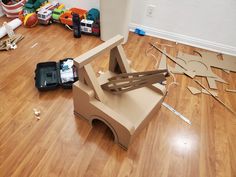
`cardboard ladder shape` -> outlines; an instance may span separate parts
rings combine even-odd
[[[166,94],[166,88],[159,84],[154,84],[148,87],[141,88],[117,95],[111,93],[102,89],[101,85],[107,82],[109,78],[121,73],[130,73],[131,70],[127,62],[127,58],[121,45],[124,39],[122,36],[118,35],[76,58],[74,61],[79,73],[79,80],[73,86],[73,90],[74,110],[75,114],[88,120],[92,124],[94,120],[99,120],[106,124],[111,130],[114,136],[114,141],[124,148],[127,149],[129,145],[137,134],[144,128],[156,111],[158,111]],[[97,78],[90,63],[98,56],[104,52],[110,50],[109,70]]]

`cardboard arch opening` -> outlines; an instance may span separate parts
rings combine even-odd
[[[118,137],[117,134],[114,129],[108,122],[103,119],[100,118],[96,116],[92,117],[92,118],[90,122],[90,123],[93,127],[96,123],[97,122],[98,124],[98,122],[103,124],[107,127],[109,128],[109,129],[112,133],[114,142],[116,143],[120,142],[118,141]]]

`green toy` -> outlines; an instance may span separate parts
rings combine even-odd
[[[49,1],[47,0],[28,0],[24,6],[23,8],[24,14],[26,14],[34,12],[43,4]]]
[[[88,11],[86,17],[87,15],[86,19],[87,17],[87,20],[91,20],[95,22],[99,21],[100,17],[100,13],[98,9],[93,8]]]
[[[65,9],[61,9],[55,8],[57,9],[54,9],[52,13],[52,17],[53,21],[59,22],[60,21],[59,17],[60,19],[61,14],[65,13],[66,10]]]

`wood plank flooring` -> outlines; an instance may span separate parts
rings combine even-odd
[[[206,177],[236,177],[236,119],[233,115],[210,96],[203,94],[194,97],[188,90],[186,86],[196,86],[192,80],[182,75],[176,75],[178,86],[171,86],[165,101],[192,121],[192,125],[188,125],[164,107],[155,115],[147,127],[143,130],[126,151],[113,143],[113,135],[105,125],[98,123],[92,128],[86,120],[74,116],[73,111],[72,90],[58,89],[54,91],[40,92],[34,87],[34,72],[37,63],[47,61],[56,61],[68,57],[76,57],[101,43],[100,39],[96,37],[83,35],[80,39],[73,38],[72,32],[59,24],[54,24],[49,26],[39,26],[29,29],[21,27],[15,31],[22,34],[26,37],[19,43],[16,50],[0,52],[0,177],[23,177],[30,176],[35,177],[60,176],[75,177],[79,176],[88,177]],[[169,54],[175,56],[179,50],[191,54],[196,48],[146,36],[142,37],[130,33],[128,43],[123,46],[128,57],[132,62],[131,66],[138,71],[152,70],[161,56],[158,52],[154,52],[155,58],[145,54],[150,42],[157,42],[174,46],[166,48]],[[231,84],[229,86],[217,83],[219,90],[219,97],[236,111],[236,94],[225,92],[225,88],[236,88],[236,73],[228,74],[219,70],[213,71]],[[107,70],[108,64],[108,52],[101,58],[97,58],[93,65],[95,71]],[[41,110],[41,119],[37,120],[33,113],[33,107]],[[197,78],[206,85],[206,79]],[[6,19],[0,17],[0,25]],[[173,80],[169,77],[168,84]],[[36,43],[35,47],[31,48]]]

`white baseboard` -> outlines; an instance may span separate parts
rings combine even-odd
[[[236,47],[231,46],[214,42],[209,41],[201,39],[188,36],[170,32],[149,27],[141,25],[135,24],[136,23],[131,23],[130,26],[130,30],[134,32],[135,28],[139,28],[143,29],[146,33],[147,35],[160,38],[165,39],[179,43],[187,44],[188,45],[205,49],[212,51],[226,54],[236,56]]]

